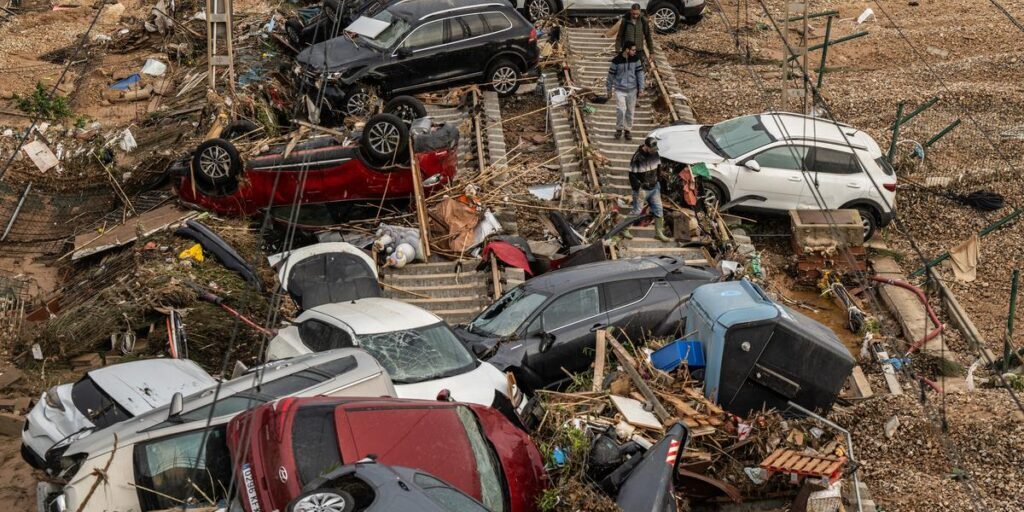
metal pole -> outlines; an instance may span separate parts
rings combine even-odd
[[[1016,304],[1018,292],[1019,273],[1019,269],[1014,269],[1012,276],[1009,309],[1007,320],[1006,332],[1004,342],[1004,362],[1003,371],[1009,370],[1010,356],[1012,348],[1012,340],[1014,325],[1014,318],[1016,310]]]
[[[787,405],[817,420],[842,433],[846,439],[848,459],[855,462],[855,457],[853,451],[852,437],[849,431],[841,427],[837,424],[789,400]],[[852,472],[856,502],[858,512],[863,512],[861,495],[858,476],[855,468]]]
[[[898,120],[899,124],[904,124],[925,110],[929,108],[936,103],[939,99],[938,97],[934,97],[921,105],[910,113]],[[895,122],[889,127],[891,131],[895,125]]]
[[[895,154],[899,133],[900,126],[903,122],[902,117],[904,107],[904,103],[902,100],[898,105],[897,109],[896,120],[892,129],[892,137],[889,149],[887,155],[887,160],[891,163]]]
[[[928,148],[947,134],[955,128],[961,123],[961,119],[957,119],[932,137],[924,144],[924,148]]]
[[[870,33],[865,31],[841,37],[831,41],[828,41],[827,44],[835,46],[834,45],[868,35]],[[809,52],[818,50],[824,47],[825,43],[809,46],[806,50]],[[794,60],[799,56],[795,55],[790,55],[789,59],[790,61]]]
[[[833,16],[829,16],[827,19],[826,29],[822,51],[821,60],[818,72],[817,83],[816,88],[819,89],[822,87],[823,79],[825,73],[826,61],[832,24]]]
[[[32,182],[29,182],[25,189],[13,214],[6,227],[2,236],[0,236],[0,241],[5,240],[18,216],[23,205],[32,187]]]
[[[829,17],[836,16],[840,13],[836,10],[829,10],[821,12],[807,15],[806,18],[808,19],[812,19],[820,17],[829,16]],[[797,16],[788,19],[785,21],[799,21],[803,19],[803,16]]]

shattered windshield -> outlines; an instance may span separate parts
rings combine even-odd
[[[721,122],[712,126],[709,133],[710,136],[721,151],[729,158],[735,158],[774,142],[773,138],[761,123],[758,116],[745,116]]]
[[[371,17],[372,19],[380,21],[390,25],[374,37],[371,38],[364,35],[359,35],[359,40],[379,50],[386,50],[390,48],[402,37],[409,31],[410,26],[405,20],[395,16],[389,10],[384,10]]]
[[[504,337],[513,334],[522,323],[547,299],[546,295],[535,293],[527,293],[521,286],[510,291],[480,314],[468,325],[471,332],[492,336]]]
[[[358,335],[358,346],[370,353],[388,372],[395,384],[406,384],[447,377],[463,373],[475,367],[475,359],[444,322],[419,328],[374,334]]]

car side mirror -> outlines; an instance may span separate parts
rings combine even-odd
[[[541,353],[547,352],[551,348],[554,343],[556,339],[555,335],[543,331],[540,335],[541,342],[538,348]]]
[[[748,160],[744,165],[746,168],[750,170],[756,172],[760,172],[761,168],[760,164],[755,160]]]
[[[401,47],[396,50],[395,55],[400,59],[404,59],[412,55],[412,51],[406,47]]]
[[[176,392],[172,397],[169,408],[168,419],[172,419],[175,418],[181,414],[184,408],[183,403],[183,396],[180,392]]]

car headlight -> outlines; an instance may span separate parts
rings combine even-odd
[[[57,392],[57,386],[53,386],[45,392],[45,402],[48,406],[61,411],[66,410]]]
[[[332,72],[327,74],[327,80],[330,81],[336,81],[341,79],[345,74],[345,72],[340,71],[338,72]]]

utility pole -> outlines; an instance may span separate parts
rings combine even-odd
[[[233,47],[232,39],[233,29],[233,0],[206,0],[207,44],[208,70],[208,86],[216,92],[218,83],[218,70],[226,72],[227,90],[233,92],[234,88]]]
[[[787,0],[783,30],[783,44],[781,100],[780,110],[788,111],[798,106],[803,113],[808,113],[810,108],[806,81],[808,66],[808,0]],[[800,26],[799,37],[795,44],[790,44],[790,28]],[[799,87],[794,87],[792,83],[792,73],[797,67],[801,70],[797,78],[800,82]],[[796,57],[798,61],[797,66],[793,66],[791,56]]]

